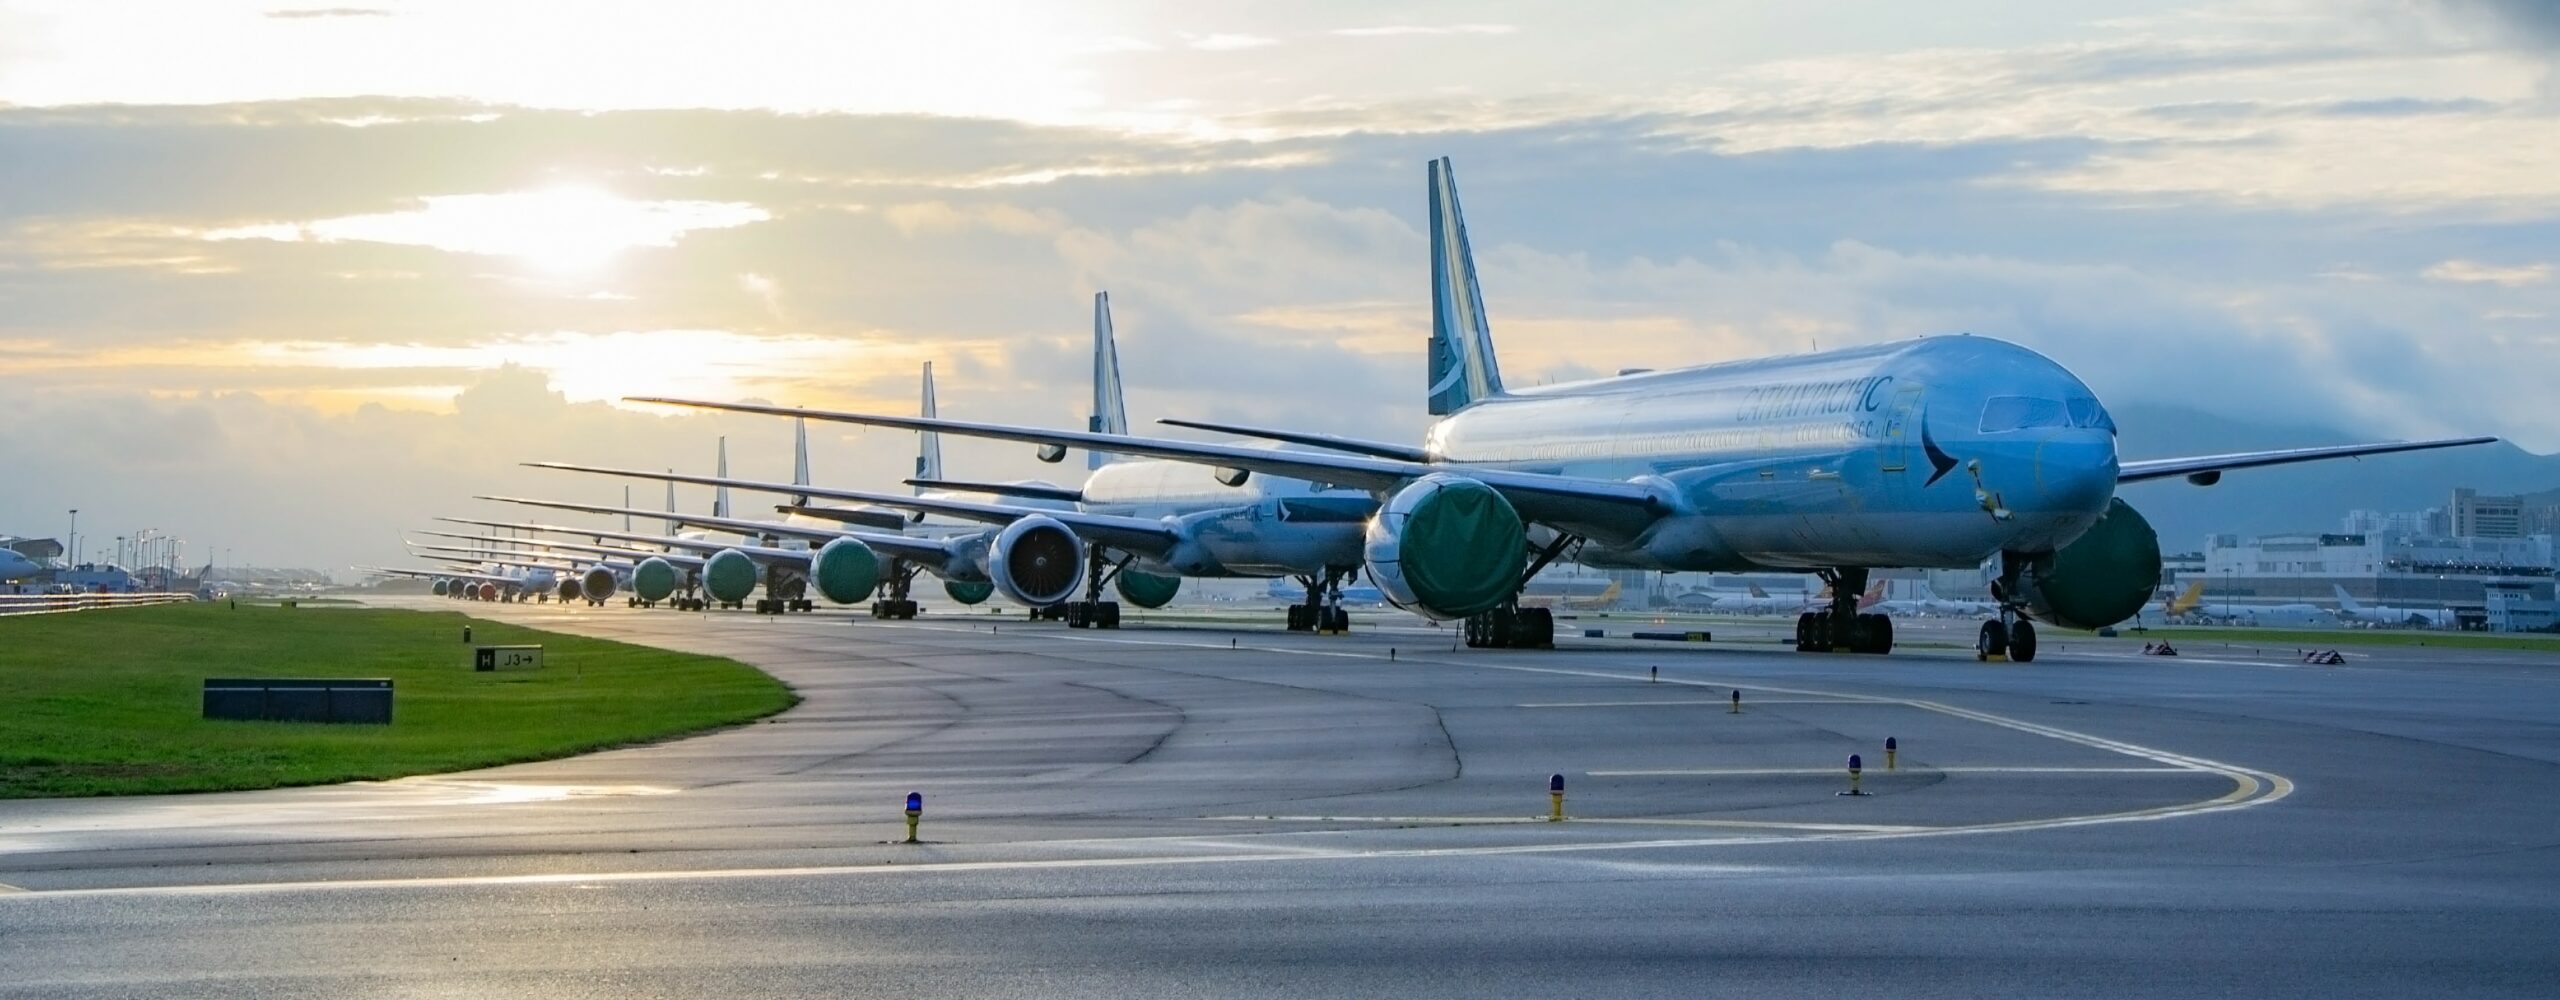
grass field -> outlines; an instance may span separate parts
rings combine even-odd
[[[449,613],[337,608],[299,608],[211,603],[0,619],[0,798],[248,789],[444,772],[562,756],[737,724],[780,711],[798,701],[781,682],[735,661],[530,630]],[[389,726],[212,721],[201,720],[201,682],[208,677],[388,677],[396,683],[394,722]],[[542,644],[547,665],[540,671],[475,673],[459,634],[468,623],[480,644]]]
[[[2362,646],[2407,647],[2541,651],[2560,656],[2560,634],[2475,633],[2373,629],[2322,629],[2294,630],[2232,627],[2155,627],[2143,634],[2150,638],[2166,637],[2175,643],[2197,642],[2252,643],[2274,647],[2321,649]]]

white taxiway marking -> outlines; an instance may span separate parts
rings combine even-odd
[[[1513,706],[1522,709],[1675,706],[1726,706],[1731,703],[1729,699],[1679,699],[1542,703],[1524,703]],[[1835,698],[1801,698],[1797,699],[1769,699],[1745,700],[1747,706],[1829,704],[1861,704],[1866,702]]]
[[[2034,767],[1976,766],[1932,767],[1915,765],[1892,771],[1870,769],[1864,773],[1874,776],[1908,773],[1969,773],[2086,774],[2146,774],[2187,775],[2216,773],[2207,769],[2190,767]],[[1845,769],[1833,768],[1740,768],[1597,770],[1583,772],[1593,777],[1663,776],[1840,775]]]
[[[1192,865],[1538,855],[1933,837],[2044,830],[2179,818],[2255,807],[2283,799],[2293,791],[2292,781],[2272,773],[1933,702],[1766,686],[1674,679],[1663,682],[1724,690],[1731,687],[1870,704],[1902,705],[2152,761],[2174,770],[2212,772],[2234,781],[2234,789],[2213,799],[2117,812],[1939,827],[1798,832],[1793,834],[1637,840],[1594,840],[1494,846],[1386,849],[1312,849],[1247,853],[786,868],[737,868],[544,875],[481,876],[76,889],[0,894],[0,906],[51,899],[108,896],[226,895],[375,889],[484,888],[714,880],[1159,867]],[[1364,653],[1046,634],[1048,640],[1202,649],[1248,648],[1260,652],[1388,661],[1388,657]],[[1629,674],[1472,661],[1433,660],[1418,656],[1400,658],[1416,665],[1498,670],[1629,681]],[[1587,829],[1610,821],[1577,820],[1555,826]],[[961,631],[932,626],[876,626]],[[1623,826],[1655,821],[1623,820]]]

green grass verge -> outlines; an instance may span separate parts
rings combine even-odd
[[[2560,654],[2560,636],[2544,634],[2480,633],[2368,629],[2327,629],[2293,630],[2256,628],[2190,627],[2154,627],[2142,635],[2149,638],[2168,637],[2174,642],[2259,643],[2274,646],[2325,649],[2346,646],[2416,647],[2533,651]]]
[[[557,757],[739,724],[783,710],[799,700],[781,682],[740,662],[521,628],[455,614],[369,609],[262,607],[214,602],[0,619],[0,798],[253,789],[445,772]],[[219,721],[201,719],[201,682],[208,677],[388,677],[396,683],[394,722],[389,726]],[[539,671],[476,673],[459,633],[471,624],[478,644],[543,644],[547,666]]]

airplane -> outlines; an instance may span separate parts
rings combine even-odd
[[[0,548],[0,582],[20,580],[42,573],[44,567],[15,550]]]
[[[521,576],[451,568],[428,570],[406,568],[356,567],[368,573],[430,580],[436,595],[492,602],[516,600],[524,588]]]
[[[1921,596],[1904,600],[1878,601],[1872,605],[1875,611],[1891,615],[1911,615],[1963,617],[1996,613],[1997,605],[1993,602],[1946,599],[1938,597],[1927,583],[1921,582],[1917,587]]]
[[[1972,568],[1997,555],[1999,614],[1978,630],[1976,656],[2034,660],[2037,622],[2089,630],[2123,621],[2147,604],[2161,568],[2157,535],[2117,488],[2173,478],[2208,487],[2232,470],[2487,443],[2491,436],[2375,443],[2131,461],[2119,457],[2114,422],[2093,391],[2062,365],[2030,349],[1986,336],[1941,336],[1521,388],[1503,385],[1448,159],[1427,167],[1433,311],[1424,386],[1433,424],[1422,447],[1291,431],[1214,425],[1214,429],[1332,450],[1298,451],[973,422],[659,397],[628,397],[631,401],[1019,441],[1039,449],[1094,448],[1208,466],[1217,481],[1239,485],[1256,475],[1293,477],[1371,492],[1383,504],[1364,532],[1363,569],[1397,606],[1440,620],[1464,619],[1470,646],[1542,646],[1552,643],[1552,615],[1518,605],[1521,582],[1570,549],[1583,566],[1671,571],[1812,571],[1834,586],[1829,608],[1798,617],[1798,650],[1889,652],[1891,620],[1858,607],[1873,568]]]
[[[1121,599],[1143,607],[1160,607],[1176,595],[1182,577],[1295,577],[1306,587],[1307,603],[1291,607],[1288,622],[1291,630],[1342,630],[1349,620],[1340,610],[1339,587],[1359,563],[1361,523],[1376,507],[1369,495],[1276,476],[1226,483],[1198,478],[1191,464],[1155,460],[1118,460],[1106,446],[1088,448],[1092,470],[1081,489],[1068,490],[1048,484],[985,484],[917,479],[910,484],[935,488],[913,497],[716,477],[704,477],[549,462],[526,463],[532,467],[716,486],[897,507],[991,524],[989,574],[1001,594],[1041,615],[1053,608],[1072,627],[1117,627],[1119,604],[1101,599],[1102,588],[1110,584]],[[1127,421],[1106,291],[1095,296],[1095,393],[1089,433],[1102,440],[1126,434]],[[1061,461],[1067,448],[1041,449],[1043,461]]]
[[[2205,605],[2204,611],[2207,616],[2223,623],[2244,626],[2298,628],[2335,626],[2341,623],[2340,614],[2310,603],[2295,602],[2282,604],[2258,605],[2239,603]]]
[[[2164,619],[2173,619],[2196,612],[2203,600],[2205,585],[2201,580],[2189,584],[2185,590],[2175,597],[2164,601],[2163,608]]]
[[[2394,626],[2409,626],[2423,628],[2449,628],[2457,622],[2454,613],[2443,609],[2419,609],[2378,605],[2366,606],[2352,598],[2342,586],[2333,584],[2333,590],[2340,604],[2339,618],[2358,623]]]

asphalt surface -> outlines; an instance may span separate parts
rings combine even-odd
[[[2139,656],[2139,642],[2049,641],[2037,664],[1984,664],[1952,649],[1970,625],[1911,623],[1895,656],[1798,655],[1739,631],[1702,645],[1566,638],[1555,652],[1452,650],[1448,632],[1383,617],[1339,638],[1209,623],[1087,632],[980,615],[935,614],[914,622],[472,605],[490,618],[743,658],[784,678],[808,700],[774,720],[692,740],[456,775],[308,789],[139,799],[0,802],[0,885],[0,951],[0,996],[1485,996],[2560,996],[2559,656],[2349,649],[2347,666],[2307,667],[2289,650],[2195,649],[2176,659]],[[926,795],[921,844],[903,844],[902,798]],[[1549,774],[1565,775],[1567,822],[1547,822]],[[1846,797],[1848,754],[1863,756],[1862,797]]]

